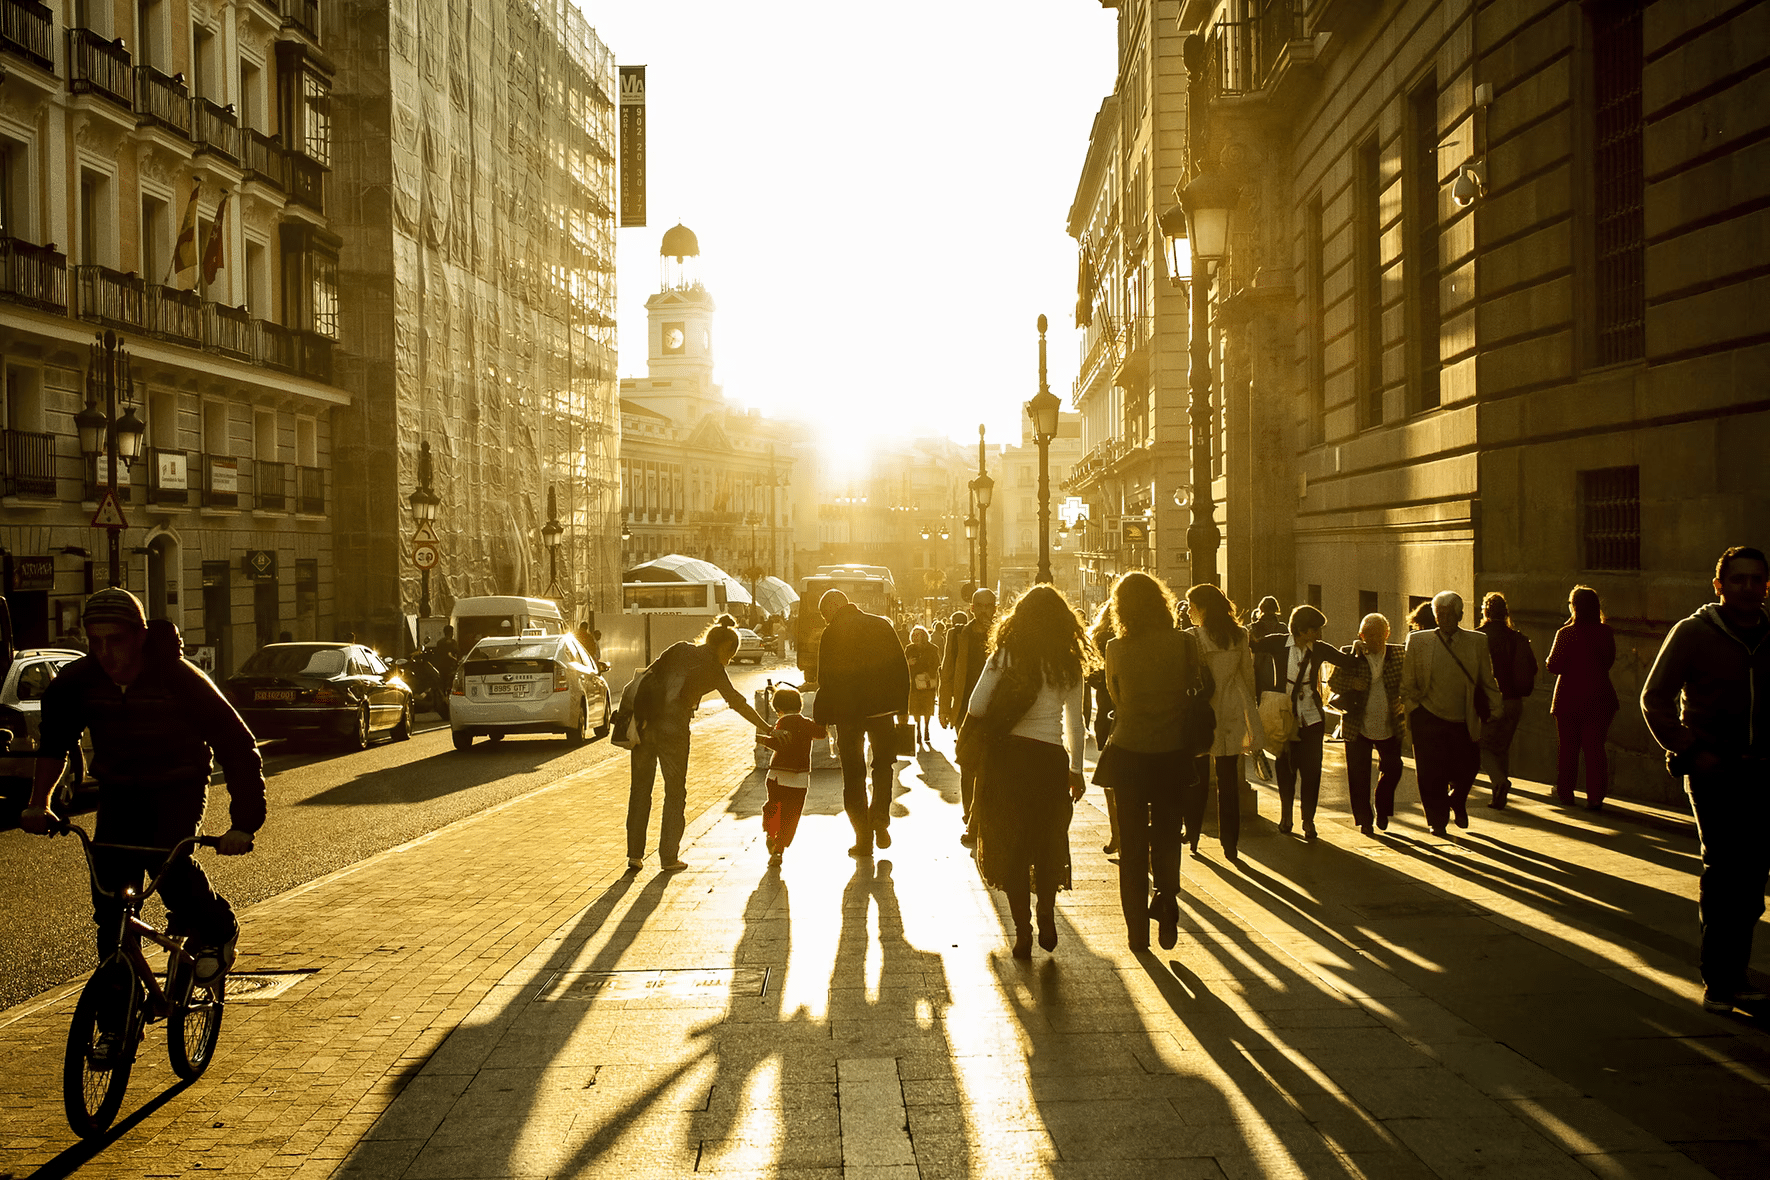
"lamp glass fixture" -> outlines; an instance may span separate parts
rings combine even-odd
[[[123,416],[116,422],[114,429],[116,433],[118,453],[121,460],[127,463],[132,462],[140,455],[142,442],[146,432],[146,424],[135,414],[135,406],[131,404],[125,408]]]
[[[85,407],[74,416],[82,453],[90,457],[95,457],[104,451],[104,433],[107,423],[104,413],[99,409],[95,400],[88,400]]]
[[[968,517],[964,523],[965,534],[968,540],[975,540],[978,534],[978,520],[974,517]]]
[[[990,506],[993,494],[994,480],[985,473],[978,476],[970,485],[976,496],[977,504],[980,509],[987,510]]]
[[[1041,438],[1048,441],[1057,435],[1061,406],[1061,400],[1046,390],[1036,395],[1027,403],[1026,410],[1033,423],[1035,434]]]

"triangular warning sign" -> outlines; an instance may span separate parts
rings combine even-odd
[[[91,523],[92,528],[123,529],[128,527],[119,501],[114,491],[105,489]]]

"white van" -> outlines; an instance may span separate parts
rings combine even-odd
[[[550,600],[515,596],[476,596],[456,599],[451,618],[459,651],[464,654],[470,652],[479,640],[487,636],[519,636],[529,631],[538,631],[543,634],[563,634],[569,629],[557,605]]]

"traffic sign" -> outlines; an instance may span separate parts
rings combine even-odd
[[[434,544],[417,544],[413,551],[413,560],[416,567],[421,570],[429,570],[435,568],[438,563],[439,557],[438,551]]]
[[[439,539],[431,522],[426,521],[420,524],[413,536],[412,541],[414,545],[422,545],[427,544],[434,545],[438,543]]]
[[[106,488],[91,523],[91,527],[116,530],[128,528],[119,499],[114,491]]]

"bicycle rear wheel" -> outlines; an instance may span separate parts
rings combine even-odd
[[[73,1014],[64,1061],[64,1104],[71,1129],[83,1138],[99,1135],[109,1128],[119,1110],[133,1066],[134,1048],[130,1034],[134,1014],[128,1001],[117,1016],[108,1059],[95,1063],[94,1059],[101,1033],[98,1016],[104,1005],[118,1005],[114,986],[104,978],[106,969],[102,966],[84,987]],[[131,975],[128,983],[133,995],[139,986]]]
[[[167,1026],[169,1056],[175,1073],[183,1080],[192,1081],[200,1076],[211,1061],[221,1027],[224,1005],[225,973],[206,984],[193,982],[191,965],[183,964],[173,968],[176,977],[172,1011]]]

